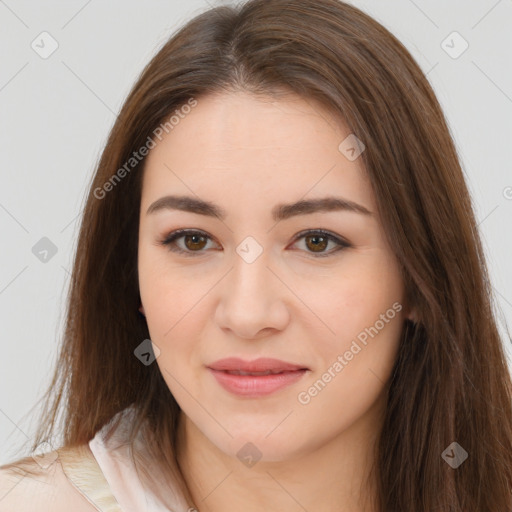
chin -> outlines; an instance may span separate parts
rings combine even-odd
[[[297,438],[283,432],[279,433],[275,432],[268,436],[268,434],[273,428],[258,430],[253,428],[249,431],[230,431],[233,436],[227,443],[225,436],[222,440],[216,439],[212,440],[220,450],[230,457],[237,458],[243,463],[250,467],[251,461],[262,462],[279,462],[299,457],[302,451],[306,447]]]

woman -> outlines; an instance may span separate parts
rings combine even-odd
[[[61,446],[2,469],[0,510],[200,510],[304,510],[353,512],[510,511],[512,507],[512,416],[510,375],[494,317],[488,274],[467,187],[443,113],[424,75],[405,48],[386,29],[356,8],[335,0],[251,0],[240,7],[213,8],[188,23],[151,60],[130,94],[111,133],[90,189],[79,238],[68,305],[66,334],[34,450],[58,431],[64,435]]]

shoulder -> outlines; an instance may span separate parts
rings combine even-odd
[[[0,512],[43,512],[47,511],[56,512],[68,512],[72,510],[76,512],[93,512],[97,510],[79,490],[74,486],[65,472],[57,450],[36,458],[28,457],[0,467]]]

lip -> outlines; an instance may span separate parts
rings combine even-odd
[[[278,371],[292,371],[304,369],[308,369],[305,365],[295,364],[272,358],[261,358],[251,361],[246,361],[242,359],[234,357],[222,359],[208,365],[208,368],[215,370],[228,371],[235,371],[237,370],[247,372]]]
[[[247,361],[237,358],[227,358],[215,362],[207,367],[219,384],[226,390],[231,393],[239,396],[252,397],[261,397],[271,394],[291,385],[300,380],[306,373],[309,369],[303,366],[275,359],[266,358],[262,358],[251,361]],[[245,375],[229,373],[227,372],[279,372],[263,375]]]

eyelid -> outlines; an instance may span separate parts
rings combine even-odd
[[[317,253],[305,251],[315,258],[327,257],[344,249],[354,247],[349,241],[342,237],[327,230],[319,228],[315,229],[306,229],[296,234],[291,245],[295,244],[299,240],[309,235],[320,235],[337,244],[336,248],[326,252]],[[189,251],[183,250],[175,245],[171,249],[171,244],[176,240],[188,235],[199,235],[213,241],[216,239],[204,231],[198,229],[186,228],[175,230],[168,234],[164,239],[159,241],[159,244],[167,246],[170,251],[193,257],[199,256],[206,252],[205,250],[195,251]]]

